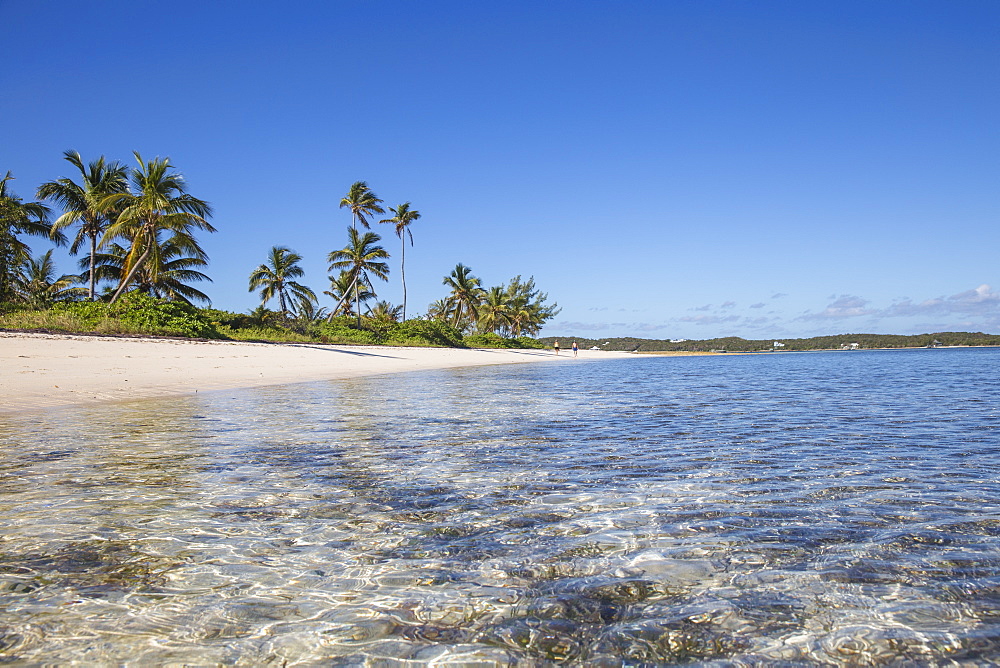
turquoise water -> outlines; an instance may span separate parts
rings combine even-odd
[[[988,665],[1000,658],[1000,350],[967,349],[634,359],[425,372],[0,416],[0,661],[31,664],[330,665],[744,665],[814,663],[849,665]]]

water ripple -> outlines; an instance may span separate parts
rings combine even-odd
[[[0,662],[288,665],[656,665],[669,664],[988,665],[1000,659],[1000,388],[994,378],[1000,350],[933,350],[709,358],[633,359],[604,363],[442,371],[77,408],[0,417]]]

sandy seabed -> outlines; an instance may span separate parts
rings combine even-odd
[[[552,350],[505,350],[251,343],[0,332],[0,413],[97,402],[188,394],[197,392],[345,378],[397,372],[512,363],[565,363],[633,356],[627,353],[581,350],[578,359],[565,349],[558,357]]]

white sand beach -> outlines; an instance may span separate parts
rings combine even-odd
[[[633,356],[627,353],[581,350],[577,359],[566,349],[557,357],[552,350],[505,350],[422,348],[223,342],[0,332],[0,413],[97,402],[187,394],[198,392],[351,377],[428,369],[532,362],[565,363]]]

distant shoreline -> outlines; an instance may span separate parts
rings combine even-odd
[[[658,356],[709,356],[763,355],[801,353],[810,353],[833,352],[842,353],[872,351],[916,350],[981,349],[1000,348],[1000,345],[957,345],[953,346],[936,346],[932,347],[924,346],[900,347],[870,348],[847,349],[839,348],[824,348],[804,350],[785,350],[781,349],[752,351],[708,351],[704,352],[684,351],[637,351],[632,354]]]
[[[634,351],[642,353],[683,352],[709,353],[714,352],[781,352],[837,350],[854,348],[859,349],[897,349],[939,347],[1000,347],[1000,334],[988,334],[981,332],[934,332],[914,335],[850,333],[804,338],[784,338],[748,339],[732,336],[699,340],[693,339],[648,339],[633,337],[612,337],[597,339],[570,336],[538,338],[538,342],[551,346],[554,340],[576,340],[582,348],[597,348],[610,351]]]

